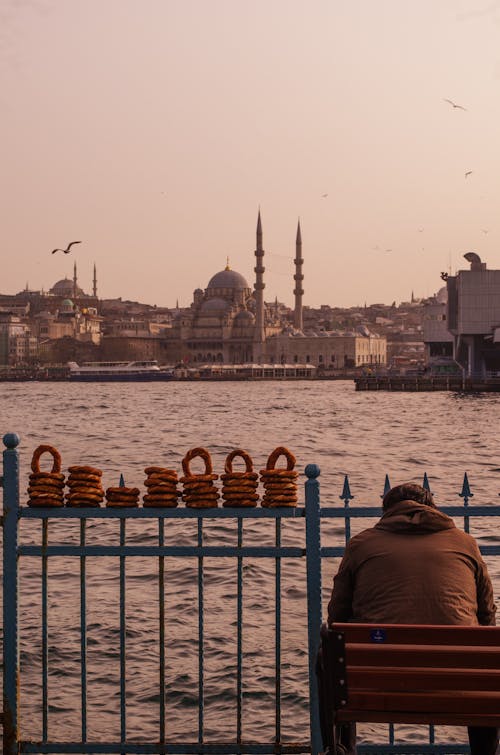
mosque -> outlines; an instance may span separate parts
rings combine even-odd
[[[386,339],[366,331],[343,333],[333,332],[303,333],[303,265],[301,227],[298,222],[295,243],[294,305],[292,316],[284,318],[277,305],[264,302],[264,256],[262,224],[259,211],[257,222],[255,258],[255,281],[252,290],[244,276],[227,266],[211,278],[205,290],[195,289],[191,306],[178,312],[171,327],[162,333],[162,360],[168,363],[199,364],[219,363],[224,364],[311,364],[325,367],[352,367],[364,364],[384,364],[386,357]]]

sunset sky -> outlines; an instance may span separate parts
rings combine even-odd
[[[342,306],[399,301],[431,295],[441,287],[440,272],[469,268],[462,254],[475,250],[490,268],[500,268],[500,0],[91,0],[0,0],[1,207],[2,271],[0,293],[13,294],[25,288],[46,290],[78,266],[78,283],[90,293],[93,263],[97,266],[99,297],[119,297],[162,306],[190,305],[194,288],[205,288],[211,276],[229,264],[253,285],[256,219],[260,207],[264,232],[266,300],[293,304],[295,234],[299,216],[303,242],[304,304]],[[50,250],[81,239],[68,256]]]

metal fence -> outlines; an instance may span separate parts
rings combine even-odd
[[[11,432],[4,436],[3,515],[4,662],[3,751],[8,755],[20,753],[111,753],[189,755],[193,753],[212,755],[236,754],[261,755],[303,753],[318,754],[321,750],[317,693],[314,667],[319,641],[319,629],[323,617],[321,579],[323,559],[339,558],[350,535],[352,520],[359,518],[379,518],[380,507],[352,506],[349,481],[346,476],[341,496],[344,506],[321,508],[317,464],[306,466],[304,504],[295,508],[204,509],[174,508],[157,509],[75,508],[40,509],[20,505],[19,438]],[[87,670],[87,598],[90,587],[87,577],[88,560],[107,556],[119,559],[119,688],[117,692],[120,721],[120,735],[117,741],[98,741],[88,733],[87,720],[88,675]],[[204,623],[206,612],[204,578],[207,559],[233,558],[236,565],[236,649],[235,680],[236,729],[230,740],[213,742],[205,737],[204,699],[205,695]],[[158,682],[159,728],[154,741],[131,741],[127,735],[127,563],[136,557],[149,558],[156,564],[159,656]],[[166,662],[165,651],[169,644],[165,597],[165,565],[168,560],[197,559],[197,641],[193,646],[197,667],[197,737],[192,743],[169,738],[165,723]],[[79,564],[79,700],[78,708],[80,740],[71,742],[54,741],[49,735],[49,639],[48,562],[55,557],[77,558]],[[274,734],[268,742],[251,741],[243,736],[244,695],[243,606],[245,559],[270,559],[274,564],[274,693],[271,710],[264,711],[274,719]],[[283,705],[281,684],[282,674],[282,559],[296,559],[305,562],[309,669],[309,725],[301,741],[287,741],[282,726]],[[41,676],[42,700],[40,712],[42,735],[40,741],[23,741],[20,717],[20,676],[19,637],[23,629],[19,621],[19,580],[25,556],[41,560]],[[359,744],[359,753],[441,754],[469,752],[465,745],[436,743],[434,728],[428,728],[428,741],[418,744],[396,742],[393,727],[386,727],[386,742]],[[463,505],[440,508],[449,515],[463,518],[465,530],[469,529],[471,517],[500,516],[500,506],[470,506],[471,491],[465,475],[461,494]],[[168,520],[193,520],[198,528],[196,545],[168,545],[165,541],[165,527]],[[86,537],[89,523],[98,519],[119,521],[119,545],[91,545]],[[205,545],[204,526],[215,519],[222,520],[236,529],[236,545]],[[127,523],[144,518],[157,524],[156,543],[132,545],[127,542]],[[244,539],[244,522],[249,519],[266,521],[273,530],[273,545],[246,545]],[[79,521],[79,541],[50,544],[49,527],[53,521]],[[20,521],[39,520],[41,531],[41,544],[23,544],[19,538]],[[333,547],[321,546],[322,530],[330,519],[343,526],[343,542]],[[282,543],[282,527],[290,519],[302,521],[305,540],[291,545]],[[485,555],[500,556],[500,546],[487,546],[481,550]],[[385,489],[390,487],[386,476]]]

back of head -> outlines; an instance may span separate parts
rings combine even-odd
[[[390,508],[394,505],[402,501],[409,500],[430,506],[435,508],[433,497],[429,490],[415,483],[408,482],[391,488],[385,495],[383,499],[383,509],[386,510]]]

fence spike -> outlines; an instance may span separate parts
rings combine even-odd
[[[386,473],[385,478],[384,485],[384,489],[382,494],[380,497],[383,499],[387,493],[391,488],[390,481],[388,476]]]
[[[125,483],[123,474],[120,474],[119,487],[125,487]]]
[[[349,481],[347,473],[344,478],[343,489],[341,495],[338,497],[342,500],[344,500],[346,506],[349,501],[355,497],[351,493],[350,488]]]
[[[474,494],[471,492],[467,474],[465,471],[464,476],[463,483],[461,492],[458,495],[463,498],[466,499],[473,497]]]
[[[426,472],[424,472],[423,483],[422,485],[424,489],[430,492],[431,492],[429,482],[428,477]]]

